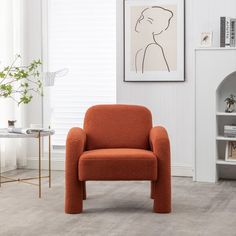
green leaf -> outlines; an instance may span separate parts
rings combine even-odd
[[[1,71],[0,74],[0,78],[4,78],[5,77],[5,73]]]

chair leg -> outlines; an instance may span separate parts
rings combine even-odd
[[[150,198],[153,199],[154,199],[155,194],[154,190],[155,192],[155,187],[154,189],[155,184],[154,183],[156,182],[152,181],[150,182],[151,184],[151,189]]]
[[[86,200],[87,196],[86,198],[86,181],[84,181],[82,182],[83,188],[83,200]]]
[[[162,181],[157,181],[153,183],[154,185],[154,200],[153,211],[156,213],[170,213],[171,211],[171,189],[170,182],[168,181],[164,182],[166,181],[160,182]]]
[[[83,182],[81,181],[71,183],[67,183],[66,186],[65,206],[65,212],[69,214],[75,214],[82,213],[83,209]]]

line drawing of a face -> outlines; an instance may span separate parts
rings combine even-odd
[[[136,23],[135,27],[135,31],[138,33],[139,33],[146,28],[146,29],[149,28],[151,33],[155,34],[153,35],[158,35],[160,34],[169,28],[171,19],[173,18],[173,12],[165,8],[158,6],[153,6],[149,8],[146,8],[142,11],[140,16]]]
[[[149,41],[150,42],[145,42],[146,44],[143,48],[139,48],[136,53],[135,58],[135,64],[136,72],[141,70],[143,74],[144,72],[145,68],[145,57],[148,49],[149,51],[151,47],[151,45],[155,45],[159,47],[162,53],[160,60],[164,60],[166,65],[167,70],[170,71],[170,70],[164,51],[163,47],[157,42],[158,40],[156,36],[160,35],[168,29],[171,23],[171,19],[173,18],[174,14],[172,11],[160,6],[150,6],[152,7],[147,7],[142,10],[139,17],[136,22],[134,31],[138,34],[143,35],[141,34],[145,34],[145,39],[146,37]],[[137,57],[141,55],[139,54],[143,54],[142,63],[141,69],[139,65],[138,67]]]

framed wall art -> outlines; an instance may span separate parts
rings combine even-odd
[[[201,47],[212,47],[213,37],[213,32],[202,32],[201,35]]]
[[[236,161],[236,142],[234,141],[228,141],[226,144],[225,159],[227,161]]]
[[[184,81],[184,37],[185,33],[184,28],[184,0],[123,0],[124,28],[124,81],[138,81],[142,82],[149,81]]]

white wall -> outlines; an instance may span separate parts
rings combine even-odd
[[[194,93],[195,89],[194,72],[194,48],[199,46],[201,32],[213,31],[213,46],[219,46],[219,16],[229,16],[236,17],[236,0],[186,0],[186,22],[185,26],[186,34],[186,58],[186,81],[182,83],[168,82],[149,82],[145,83],[131,82],[123,82],[123,31],[122,0],[117,0],[118,11],[117,20],[117,38],[118,36],[117,49],[118,57],[117,64],[117,103],[141,104],[146,106],[153,112],[154,124],[163,124],[168,130],[171,142],[172,162],[172,174],[177,175],[191,175],[194,161],[194,150],[195,146],[194,133],[195,129],[194,112]]]
[[[195,89],[194,74],[194,48],[199,46],[201,32],[209,31],[213,31],[213,38],[214,46],[219,46],[219,16],[229,16],[236,17],[236,0],[186,0],[186,81],[182,83],[177,83],[171,82],[167,83],[149,82],[145,83],[129,82],[123,82],[123,37],[122,6],[123,0],[117,0],[117,57],[117,102],[122,103],[141,104],[146,106],[153,112],[154,124],[163,124],[168,130],[170,136],[171,142],[173,173],[179,175],[191,175],[194,159],[194,93]],[[26,4],[25,18],[27,26],[25,31],[27,38],[26,47],[28,60],[38,58],[41,54],[41,24],[40,1],[24,0]],[[41,122],[40,103],[37,99],[27,108],[27,124]],[[30,145],[28,156],[32,157],[34,148]]]

